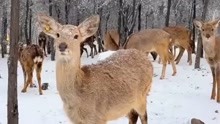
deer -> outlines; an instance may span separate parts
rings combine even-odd
[[[217,102],[220,103],[220,48],[220,36],[217,36],[217,32],[220,21],[220,20],[209,21],[205,22],[197,20],[194,20],[194,24],[195,26],[201,33],[203,48],[205,52],[205,57],[211,69],[213,81],[213,83],[211,95],[211,99],[215,100],[217,93]]]
[[[169,49],[170,43],[171,45],[173,41],[171,37],[168,33],[161,29],[144,29],[129,36],[124,47],[126,49],[137,49],[142,51],[148,54],[148,53],[152,52],[156,52],[162,59],[163,64],[162,71],[160,78],[160,79],[164,79],[165,77],[165,73],[167,62],[170,61],[173,69],[173,73],[172,76],[175,76],[176,74],[176,67],[174,62],[174,58]],[[115,50],[119,49],[118,42],[119,44],[119,35],[117,31],[118,30],[112,30],[105,35],[104,48],[106,50]]]
[[[84,40],[85,41],[81,43],[81,56],[83,53],[83,51],[85,51],[87,55],[87,59],[89,57],[87,49],[83,46],[87,44],[88,46],[89,44],[89,46],[91,50],[90,55],[93,59],[94,57],[94,55],[98,54],[96,47],[96,45],[94,43],[96,37],[94,35],[90,37],[88,37],[88,38]]]
[[[172,45],[176,48],[180,48],[180,51],[176,59],[175,60],[177,65],[180,61],[181,57],[182,57],[185,50],[186,49],[188,53],[188,57],[187,62],[189,62],[189,65],[192,65],[192,51],[194,48],[193,49],[193,45],[194,47],[193,42],[191,38],[191,31],[187,28],[183,26],[170,26],[168,27],[164,27],[163,30],[169,33],[174,41]],[[174,50],[174,57],[176,52]]]
[[[120,50],[116,52],[111,56],[106,59],[95,64],[81,66],[80,51],[80,44],[87,38],[93,35],[97,32],[99,26],[100,18],[98,15],[93,15],[86,19],[77,26],[71,25],[63,25],[59,23],[51,17],[43,14],[38,14],[38,21],[43,31],[55,39],[56,53],[56,81],[59,94],[63,102],[65,112],[73,124],[105,124],[109,121],[127,115],[131,124],[136,124],[137,118],[140,117],[142,124],[147,124],[147,120],[146,97],[149,93],[152,82],[153,70],[152,64],[148,59],[145,54],[140,51],[134,49],[128,50]]]
[[[31,87],[35,87],[32,80],[33,76],[33,72],[34,68],[36,70],[36,74],[38,82],[39,90],[39,94],[41,95],[43,94],[41,84],[41,76],[42,66],[44,58],[44,55],[43,50],[40,46],[33,44],[29,45],[25,47],[20,42],[18,52],[18,59],[20,62],[22,68],[24,80],[24,86],[21,92],[25,93],[27,91],[27,87],[29,86]]]
[[[45,56],[47,57],[46,50],[46,44],[47,38],[45,33],[41,32],[39,35],[38,40],[39,45],[43,50]]]

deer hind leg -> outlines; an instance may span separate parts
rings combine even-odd
[[[216,70],[216,75],[215,75],[217,87],[217,102],[220,103],[220,64],[218,64]]]
[[[43,93],[42,92],[41,79],[41,74],[42,66],[42,62],[38,62],[40,63],[37,63],[36,67],[36,71],[38,83],[39,89],[39,94],[42,95]]]
[[[216,78],[215,74],[216,76],[215,67],[211,66],[211,70],[213,79],[213,87],[212,88],[211,99],[215,99],[216,93],[216,79],[214,78]]]
[[[192,49],[190,48],[187,49],[188,55],[187,63],[188,61],[190,66],[191,64],[192,66]]]
[[[93,44],[94,50],[95,53],[93,54],[97,55],[98,53],[97,49],[95,44]]]
[[[21,64],[22,70],[23,71],[24,83],[25,84],[27,79],[26,76],[26,72],[23,64]]]
[[[180,51],[176,59],[175,60],[177,65],[180,61],[180,60],[182,57],[185,50],[183,47],[179,47]]]
[[[173,53],[168,52],[169,60],[170,61],[172,66],[173,72],[172,76],[175,76],[177,72],[176,67],[174,60],[174,58],[172,54]]]
[[[138,113],[133,109],[129,112],[128,116],[129,120],[129,124],[136,124],[137,122],[138,117]]]
[[[146,109],[147,111],[146,106],[146,95],[142,100],[141,102],[140,100],[140,104],[139,107],[134,110],[138,113],[138,114],[140,118],[142,124],[148,124],[148,118],[147,113]]]
[[[22,90],[23,93],[27,91],[27,88],[29,84],[31,85],[32,84],[33,72],[33,67],[29,67],[25,69],[25,71],[27,74],[27,79]]]

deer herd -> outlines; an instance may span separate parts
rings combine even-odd
[[[75,124],[105,124],[109,121],[127,115],[130,124],[136,124],[138,117],[140,118],[142,124],[148,124],[147,105],[147,96],[151,88],[153,77],[153,66],[148,58],[147,53],[156,52],[159,56],[163,64],[160,79],[165,79],[166,67],[169,62],[172,66],[173,71],[172,76],[177,74],[176,64],[178,64],[186,49],[188,56],[187,62],[192,66],[192,53],[195,49],[191,32],[188,28],[181,26],[172,26],[159,29],[145,29],[130,35],[127,39],[123,49],[119,49],[119,34],[117,29],[108,30],[105,34],[103,47],[105,51],[110,50],[118,51],[104,60],[100,61],[96,64],[81,66],[81,56],[84,50],[89,57],[87,50],[84,45],[88,44],[91,48],[90,56],[93,58],[97,53],[96,45],[94,43],[99,25],[100,17],[96,15],[89,17],[77,26],[71,25],[63,25],[59,23],[51,17],[43,14],[38,14],[38,21],[42,30],[39,36],[39,45],[27,45],[25,48],[21,43],[19,46],[19,60],[23,71],[24,79],[24,86],[21,92],[26,92],[28,86],[33,87],[34,85],[32,81],[34,67],[36,71],[39,89],[39,94],[43,95],[41,84],[41,73],[44,57],[47,56],[45,51],[46,35],[50,36],[54,39],[56,54],[56,77],[57,89],[63,102],[65,112],[71,121]],[[217,36],[217,31],[220,21],[211,21],[205,22],[194,20],[194,26],[200,30],[205,53],[205,57],[211,69],[213,81],[211,99],[216,99],[219,104],[220,102],[220,37]],[[173,51],[172,47],[179,48],[179,53],[176,58],[175,49]]]

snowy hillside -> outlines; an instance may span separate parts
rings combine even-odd
[[[171,65],[167,65],[166,77],[164,80],[160,80],[159,77],[161,73],[162,65],[158,64],[158,62],[153,62],[154,68],[154,72],[153,85],[149,96],[148,97],[148,116],[149,124],[189,124],[189,120],[192,118],[197,118],[202,120],[207,124],[220,124],[220,104],[216,103],[216,101],[210,99],[212,84],[212,79],[210,70],[205,60],[202,58],[201,65],[201,70],[195,70],[193,66],[189,66],[186,62],[186,56],[185,53],[178,66],[177,67],[177,76],[171,76],[172,72]],[[49,83],[49,90],[43,91],[44,95],[40,96],[37,88],[28,89],[27,93],[20,93],[23,86],[23,77],[20,64],[18,66],[18,90],[19,112],[19,120],[20,124],[68,124],[70,123],[63,110],[62,106],[62,102],[60,98],[56,88],[55,73],[55,62],[50,61],[50,57],[47,57],[43,64],[42,79],[43,83],[45,82]],[[7,118],[7,82],[8,78],[7,73],[7,59],[0,58],[0,124],[6,124]],[[109,122],[108,124],[127,124],[128,122],[127,118],[124,117],[117,120]],[[82,64],[88,64],[96,62],[98,57],[96,55],[94,59],[83,57],[82,60]],[[35,84],[37,84],[36,79],[35,74],[34,79]],[[194,61],[195,56],[193,56]]]

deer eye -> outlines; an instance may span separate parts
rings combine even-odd
[[[78,39],[78,35],[74,35],[74,39]]]
[[[204,29],[201,30],[204,31]]]
[[[210,29],[213,31],[214,31],[214,29]]]
[[[58,39],[60,36],[60,34],[58,33],[56,35]]]

